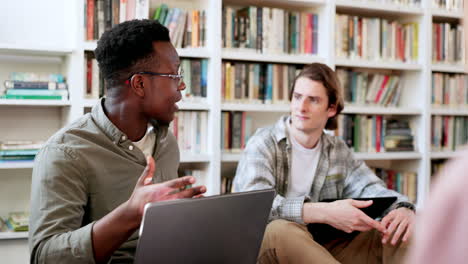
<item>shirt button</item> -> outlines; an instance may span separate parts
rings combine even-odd
[[[122,136],[121,140],[122,138],[122,141],[124,141],[126,140],[126,136]]]
[[[129,147],[129,150],[133,150],[133,146],[131,144]]]

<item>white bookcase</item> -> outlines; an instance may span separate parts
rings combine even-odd
[[[149,15],[161,2],[173,7],[183,7],[187,9],[205,9],[207,19],[206,48],[177,49],[180,57],[208,59],[207,103],[196,103],[180,102],[180,110],[199,110],[208,112],[208,152],[200,154],[181,153],[182,167],[206,170],[206,177],[201,182],[207,185],[209,195],[220,193],[221,174],[233,172],[241,154],[221,152],[221,111],[248,111],[252,117],[254,128],[272,124],[280,115],[288,113],[289,105],[233,104],[221,103],[221,68],[222,60],[279,63],[302,64],[317,62],[325,63],[334,68],[338,67],[393,70],[401,72],[404,83],[401,106],[388,108],[362,105],[346,105],[343,113],[394,116],[401,116],[412,121],[415,138],[416,152],[378,153],[356,153],[357,158],[366,160],[369,164],[417,172],[418,206],[422,206],[429,188],[431,159],[451,158],[454,152],[431,153],[430,138],[431,115],[468,115],[468,108],[450,109],[431,108],[431,72],[466,73],[466,65],[450,65],[432,64],[432,22],[461,20],[464,12],[433,9],[429,0],[422,0],[421,6],[408,6],[393,4],[389,1],[355,0],[224,0],[175,0],[171,1],[149,0]],[[25,139],[45,140],[60,128],[88,111],[97,101],[84,98],[86,66],[83,54],[96,48],[96,41],[84,41],[84,0],[63,1],[59,0],[36,1],[28,0],[18,0],[5,2],[1,7],[9,26],[0,27],[0,91],[9,73],[14,71],[59,72],[66,76],[70,91],[70,101],[18,100],[0,100],[0,140]],[[222,49],[222,5],[246,6],[250,5],[276,7],[291,10],[310,11],[319,14],[318,55],[261,54],[247,50]],[[336,58],[335,53],[335,13],[390,18],[396,17],[404,21],[417,21],[419,25],[419,60],[414,63],[371,61]],[[32,166],[31,162],[0,163],[0,217],[6,217],[9,211],[28,210]],[[27,247],[27,233],[0,233],[0,255],[7,263],[27,263],[29,258]]]

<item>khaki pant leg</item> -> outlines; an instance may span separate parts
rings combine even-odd
[[[259,264],[274,263],[290,263],[299,264],[304,263],[311,264],[315,263],[324,264],[334,264],[339,263],[325,248],[316,242],[308,231],[306,226],[285,220],[276,220],[267,225],[258,260]]]
[[[373,230],[361,233],[351,240],[338,240],[324,245],[337,260],[344,264],[375,264],[379,263],[388,264],[393,264],[404,263],[403,261],[407,251],[407,243],[403,243],[400,241],[394,246],[388,243],[383,245],[381,241],[382,237],[379,231]]]

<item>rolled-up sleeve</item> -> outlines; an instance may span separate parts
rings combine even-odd
[[[273,137],[266,135],[266,131],[258,131],[249,141],[238,164],[236,175],[234,179],[234,191],[239,192],[275,188],[277,184],[277,179],[284,176],[284,170],[278,171],[276,165],[284,161],[277,160],[275,146],[277,145]],[[269,219],[271,221],[277,219],[284,219],[303,224],[302,212],[304,202],[309,198],[303,197],[286,198],[277,193],[273,202],[272,208]]]
[[[82,226],[88,199],[88,184],[79,160],[72,150],[61,145],[49,145],[41,149],[36,158],[33,170],[31,193],[31,208],[29,242],[29,246],[31,254],[31,263],[94,263],[94,259],[92,243],[92,222]]]

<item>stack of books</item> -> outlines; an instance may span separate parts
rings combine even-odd
[[[34,160],[35,156],[38,152],[40,147],[42,146],[43,142],[39,141],[5,141],[0,143],[0,162],[13,161],[30,161]]]
[[[27,212],[10,212],[8,218],[5,222],[6,226],[7,226],[9,231],[18,232],[27,232],[29,228],[29,213]]]
[[[14,72],[10,74],[10,78],[4,82],[5,91],[0,97],[0,99],[22,99],[57,100],[68,100],[68,92],[67,85],[64,80],[64,77],[60,74],[48,74],[44,75],[33,73],[20,73]]]
[[[397,151],[413,151],[414,149],[412,132],[408,120],[392,119],[388,119],[381,115],[346,115],[338,115],[338,128],[335,133],[345,141],[348,146],[356,152],[366,152],[373,153]]]
[[[414,151],[413,137],[411,129],[408,120],[387,120],[386,129],[385,140],[384,138],[385,146],[385,151]]]

